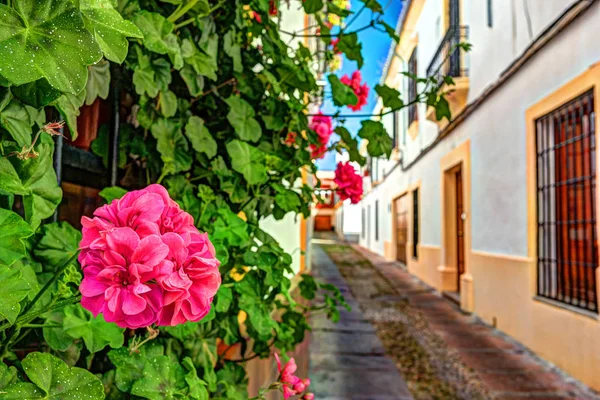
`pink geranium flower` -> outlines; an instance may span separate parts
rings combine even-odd
[[[198,321],[209,312],[213,298],[220,286],[219,262],[215,257],[215,251],[206,234],[201,234],[194,225],[192,216],[183,211],[169,196],[165,188],[159,185],[151,185],[144,189],[130,192],[121,198],[96,210],[93,218],[82,217],[83,228],[79,259],[83,269],[84,277],[80,289],[82,293],[82,306],[96,315],[102,313],[108,322],[116,322],[120,327],[136,328],[149,326],[155,323],[162,325],[175,325],[188,321]]]
[[[339,162],[336,169],[335,174],[334,182],[337,186],[337,192],[342,200],[350,199],[353,204],[359,203],[363,193],[363,180],[361,176],[357,174],[355,168],[348,162],[343,163]]]
[[[369,88],[366,83],[361,84],[362,77],[360,71],[356,70],[352,75],[351,78],[345,75],[340,79],[341,82],[351,88],[358,99],[356,105],[347,105],[351,110],[356,111],[360,110],[367,103],[367,99],[369,91]]]
[[[311,155],[314,158],[323,158],[327,150],[327,145],[331,136],[333,132],[332,121],[331,117],[323,115],[321,111],[319,111],[318,115],[314,116],[311,121],[309,128],[316,132],[319,144],[318,145],[312,144],[310,145]]]
[[[162,288],[155,283],[150,283],[162,275],[168,274],[173,267],[165,258],[170,251],[158,235],[150,235],[141,239],[133,229],[127,227],[113,228],[105,234],[106,245],[103,251],[93,251],[88,253],[82,261],[84,277],[80,286],[82,297],[82,306],[90,311],[96,316],[101,312],[107,322],[115,322],[119,327],[136,328],[149,326],[156,321],[163,304]]]
[[[295,395],[298,395],[304,392],[310,384],[310,379],[301,379],[295,375],[297,366],[293,357],[282,367],[282,365],[279,356],[275,353],[278,371],[280,375],[278,380],[281,382],[284,398],[285,400]]]

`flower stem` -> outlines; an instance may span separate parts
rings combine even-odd
[[[32,309],[35,304],[43,295],[59,278],[62,274],[72,262],[76,259],[79,254],[79,251],[76,251],[54,274],[52,277],[36,295],[32,301],[23,309],[18,318],[28,313]]]

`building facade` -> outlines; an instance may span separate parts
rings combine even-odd
[[[597,390],[600,385],[600,323],[598,311],[598,202],[596,134],[600,96],[600,47],[594,35],[600,23],[600,2],[591,0],[406,0],[397,28],[401,41],[391,49],[382,81],[398,89],[409,102],[423,87],[401,73],[407,70],[420,76],[449,75],[455,80],[448,98],[453,120],[437,122],[433,110],[422,103],[381,117],[394,139],[395,147],[390,160],[370,159],[363,200],[360,205],[361,221],[360,244],[389,259],[402,261],[411,273],[438,290],[458,300],[461,308],[518,340],[543,357]],[[472,50],[466,54],[455,45],[462,40],[472,44]]]

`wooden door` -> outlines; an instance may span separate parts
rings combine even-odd
[[[408,195],[403,195],[395,200],[395,216],[396,238],[397,253],[396,257],[398,261],[405,263],[407,258],[406,252],[406,248],[408,237]]]
[[[456,191],[456,236],[457,252],[456,250],[457,258],[457,290],[460,294],[460,277],[465,272],[464,245],[464,217],[462,172],[460,169],[455,173]]]

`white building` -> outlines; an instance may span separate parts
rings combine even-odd
[[[407,102],[420,88],[400,72],[409,71],[424,76],[439,70],[454,77],[456,84],[449,99],[453,113],[452,122],[438,122],[424,104],[383,117],[396,146],[391,160],[372,160],[361,210],[364,222],[359,244],[390,259],[403,261],[410,272],[438,290],[459,299],[461,308],[482,318],[595,389],[600,389],[600,344],[598,250],[596,149],[597,106],[600,95],[600,45],[596,37],[600,22],[600,1],[586,0],[407,0],[397,27],[401,42],[390,51],[383,81],[403,92]],[[459,40],[466,40],[474,46],[469,54],[452,50]]]

